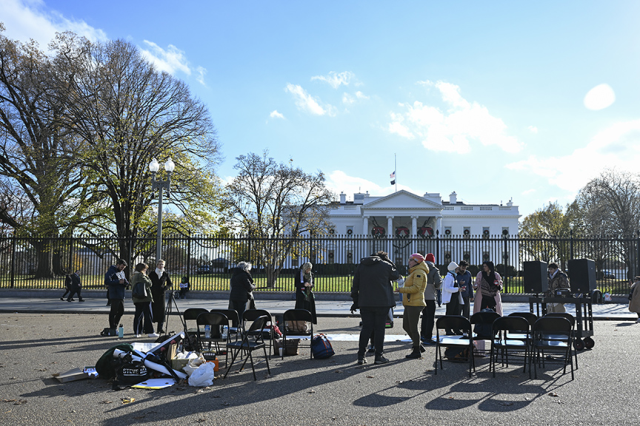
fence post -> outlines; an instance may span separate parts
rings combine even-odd
[[[574,245],[573,236],[573,231],[571,228],[570,233],[570,259],[574,259],[574,250],[573,243]]]
[[[14,289],[15,279],[15,261],[16,255],[17,237],[15,229],[14,230],[12,241],[12,248],[11,269],[11,278],[10,276],[11,282],[10,287]]]
[[[187,266],[186,275],[190,277],[191,265],[191,230],[189,230],[188,232],[187,239],[188,237],[187,246]]]
[[[440,249],[439,230],[436,230],[436,263],[440,261],[440,254],[439,256]]]
[[[640,230],[636,230],[636,235],[637,236],[636,243],[637,263],[635,266],[635,270],[631,279],[635,279],[635,276],[640,274]]]

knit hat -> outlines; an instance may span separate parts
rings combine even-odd
[[[427,253],[426,257],[426,261],[428,261],[434,263],[435,263],[435,258],[433,253]]]
[[[417,262],[419,263],[424,262],[425,258],[419,253],[415,253],[411,255],[410,255],[409,259],[413,259]]]
[[[455,271],[456,268],[458,268],[458,264],[454,263],[456,262],[451,262],[448,266],[448,271],[452,271],[451,272]]]

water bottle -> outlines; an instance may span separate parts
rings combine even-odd
[[[124,335],[124,331],[123,324],[120,324],[118,330],[118,337],[119,339],[123,339]]]
[[[210,337],[211,339],[211,326],[209,325],[205,325],[205,338],[209,339]]]
[[[222,339],[226,340],[227,339],[228,331],[228,325],[227,327],[226,325],[222,327]]]

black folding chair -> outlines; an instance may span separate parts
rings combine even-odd
[[[208,310],[203,308],[189,308],[184,311],[183,315],[183,319],[186,326],[185,330],[187,347],[191,348],[188,350],[195,350],[197,345],[197,326],[196,321],[199,315],[203,313],[208,313]]]
[[[484,331],[484,333],[480,333],[474,332],[472,336],[474,341],[489,341],[493,339],[492,330],[493,332],[492,325],[495,320],[501,317],[498,313],[494,312],[477,312],[470,317],[470,322],[474,330],[479,329]],[[484,352],[485,354],[487,351],[485,347]]]
[[[500,317],[493,322],[492,326],[495,337],[492,341],[490,357],[490,370],[493,365],[493,376],[495,379],[495,375],[498,352],[502,354],[502,365],[504,366],[506,359],[506,366],[509,367],[509,352],[511,349],[513,355],[520,353],[524,353],[524,368],[523,373],[526,372],[530,346],[530,327],[528,322],[525,318],[518,316],[510,316],[506,317]],[[531,377],[531,371],[529,371],[529,377]]]
[[[284,358],[284,354],[286,346],[287,332],[287,322],[296,321],[304,321],[309,323],[310,325],[309,329],[306,332],[300,331],[295,332],[294,336],[306,337],[309,336],[310,359],[313,355],[311,350],[311,346],[313,335],[313,317],[310,311],[303,309],[291,309],[284,312],[283,317],[284,326],[282,331],[283,335],[283,350],[282,359]]]
[[[474,348],[470,320],[464,317],[457,315],[453,315],[449,316],[445,315],[437,319],[436,324],[436,346],[435,373],[437,376],[438,364],[438,358],[440,361],[440,368],[443,369],[441,347],[456,347],[468,349],[469,373],[469,378],[475,370]],[[440,336],[440,330],[461,330],[465,335],[461,336],[457,335],[448,335]]]
[[[575,317],[571,314],[566,312],[562,313],[558,312],[559,313],[549,313],[544,316],[547,317],[559,317],[567,319],[571,323],[572,329],[571,339],[571,343],[574,349],[573,353],[575,362],[575,369],[579,369],[577,355],[577,350],[575,350],[576,343],[575,328]],[[552,335],[548,337],[553,337]],[[562,336],[559,337],[562,339]]]
[[[567,363],[571,365],[571,373],[572,381],[574,378],[574,371],[573,358],[571,353],[572,349],[572,327],[570,321],[565,318],[557,316],[544,316],[536,321],[533,326],[532,333],[532,353],[529,359],[530,364],[533,363],[534,367],[534,376],[537,380],[537,369],[539,364],[545,365],[545,352],[558,353],[562,353],[563,371],[565,375]],[[552,359],[546,361],[549,362],[555,361]]]
[[[227,316],[228,320],[229,320],[228,331],[229,334],[235,335],[235,340],[238,340],[238,331],[240,327],[239,317],[237,311],[233,309],[213,309],[209,312],[214,313],[221,313]],[[233,324],[238,324],[238,327],[233,326]]]
[[[274,337],[272,317],[268,311],[259,309],[249,309],[244,312],[242,318],[242,327],[243,333],[249,333],[250,337],[264,336],[264,335],[268,336],[268,341],[264,343],[266,343],[269,349],[269,357],[272,353],[272,348],[274,344]],[[267,321],[262,329],[258,330],[249,331],[246,326],[246,322],[251,322],[255,320],[261,316],[267,316]]]
[[[232,360],[225,374],[224,378],[226,378],[238,355],[241,351],[248,352],[248,354],[239,370],[242,371],[248,359],[250,359],[254,378],[254,380],[257,380],[252,352],[255,350],[262,348],[263,350],[267,367],[268,373],[271,374],[266,351],[266,346],[262,333],[252,334],[252,333],[260,331],[265,327],[268,320],[268,316],[262,316],[255,319],[245,334],[243,332],[242,339],[234,342],[230,342],[226,345],[230,350],[234,351]],[[255,339],[250,339],[250,336],[255,336]]]
[[[216,353],[220,353],[220,343],[224,343],[227,349],[230,341],[229,334],[222,336],[221,331],[221,326],[228,325],[229,321],[225,314],[213,312],[215,313],[203,313],[198,316],[197,320],[197,339],[199,351],[205,351],[205,344],[210,351],[212,343],[214,344],[216,349]],[[210,334],[208,338],[206,335],[204,327],[210,326]],[[225,364],[228,360],[228,349],[225,358]]]

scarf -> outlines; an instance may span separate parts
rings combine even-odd
[[[159,279],[160,278],[161,278],[164,272],[164,269],[160,269],[156,268],[155,271]]]

